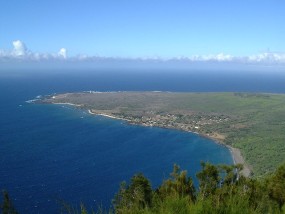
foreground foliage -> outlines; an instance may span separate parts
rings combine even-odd
[[[9,196],[7,191],[3,191],[3,202],[0,207],[1,207],[1,211],[3,212],[0,212],[0,213],[7,214],[18,214],[18,213],[15,208]]]
[[[262,180],[258,180],[251,178],[246,178],[241,175],[242,165],[230,166],[223,165],[218,167],[208,163],[202,163],[202,170],[197,175],[199,182],[199,190],[196,191],[191,177],[187,177],[187,171],[182,171],[176,164],[169,179],[163,182],[161,186],[154,190],[150,191],[150,182],[140,174],[133,177],[129,185],[122,185],[114,200],[115,213],[170,213],[238,213],[285,213],[285,164],[278,168],[275,173]]]
[[[64,203],[60,213],[77,214],[100,213],[133,214],[133,213],[150,214],[154,213],[165,214],[179,213],[180,214],[195,213],[200,214],[232,214],[245,214],[276,213],[285,214],[285,163],[281,166],[272,174],[263,179],[247,178],[241,175],[242,165],[235,165],[231,166],[223,165],[216,166],[209,163],[202,163],[202,170],[197,175],[199,183],[198,191],[194,186],[192,178],[187,176],[187,172],[180,169],[179,166],[175,165],[169,179],[165,180],[157,189],[152,189],[150,181],[142,174],[137,174],[132,177],[129,184],[125,182],[122,183],[113,201],[113,210],[105,211],[102,208],[91,212],[81,203],[79,211]],[[15,214],[17,213],[9,197],[8,193],[4,191],[3,194],[4,201],[1,205],[1,213],[6,214]]]

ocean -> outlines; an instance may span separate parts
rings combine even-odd
[[[87,71],[22,71],[0,71],[0,78],[0,180],[0,188],[8,191],[19,213],[56,213],[60,211],[60,203],[65,202],[77,207],[82,202],[89,208],[101,205],[106,208],[110,207],[112,198],[119,188],[120,181],[127,181],[136,173],[142,172],[145,176],[151,180],[153,187],[157,187],[171,172],[174,163],[178,164],[193,177],[200,169],[200,161],[208,161],[215,164],[221,163],[232,164],[233,160],[228,149],[196,134],[161,128],[130,125],[123,121],[88,114],[86,111],[65,105],[30,104],[25,102],[40,95],[91,90],[98,91],[173,91],[196,92],[243,91],[254,92],[285,93],[285,75],[280,73],[275,75],[264,73],[240,73],[230,74],[226,72],[214,72],[142,71],[105,70]]]

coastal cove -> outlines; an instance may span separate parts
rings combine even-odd
[[[233,164],[231,155],[227,148],[217,145],[211,140],[203,138],[196,134],[189,133],[173,130],[135,125],[102,116],[95,116],[76,108],[63,105],[42,105],[24,104],[21,111],[30,109],[32,111],[30,115],[34,115],[37,119],[26,118],[26,121],[34,121],[33,125],[26,126],[32,131],[25,131],[25,136],[18,133],[18,140],[14,148],[10,143],[10,149],[17,151],[17,160],[7,155],[3,163],[9,161],[9,165],[5,164],[1,171],[2,178],[1,183],[15,198],[17,205],[22,212],[29,210],[29,213],[54,213],[57,208],[57,200],[63,200],[76,205],[82,201],[88,206],[95,208],[101,203],[104,207],[109,207],[112,199],[117,191],[121,182],[130,179],[133,174],[141,172],[151,179],[153,188],[158,186],[169,174],[172,170],[173,164],[176,163],[188,170],[188,174],[195,177],[196,172],[200,170],[200,161],[207,161],[217,164]],[[45,125],[40,127],[43,120]],[[39,134],[35,135],[35,129]],[[20,144],[20,140],[26,143]],[[17,179],[20,173],[21,179]],[[28,202],[25,198],[31,198]],[[34,137],[33,141],[29,140]]]
[[[280,153],[283,149],[284,145],[282,139],[283,132],[279,130],[283,123],[279,115],[285,114],[284,94],[246,93],[185,93],[156,91],[148,92],[145,91],[141,92],[108,92],[86,91],[87,92],[68,93],[46,96],[36,102],[50,104],[63,103],[70,104],[86,110],[90,113],[118,119],[124,120],[131,124],[136,124],[145,126],[166,128],[180,130],[188,132],[197,133],[202,136],[213,140],[219,144],[224,145],[229,148],[233,156],[235,163],[244,165],[244,169],[242,172],[246,177],[253,173],[259,176],[269,172],[273,169],[274,163],[283,162],[283,157]],[[271,140],[280,150],[271,150],[269,154],[262,148],[265,146],[272,146]],[[260,155],[268,157],[261,160],[256,157]],[[253,137],[258,136],[258,141]],[[246,163],[244,160],[243,155],[245,155]],[[274,128],[278,125],[278,129]],[[253,146],[257,148],[252,149]]]
[[[236,148],[234,148],[230,146],[220,142],[215,138],[211,138],[211,137],[200,134],[197,132],[185,131],[191,133],[196,134],[202,137],[211,139],[213,142],[218,144],[219,145],[227,147],[230,151],[232,156],[233,162],[233,164],[242,164],[244,168],[243,169],[241,172],[245,177],[248,177],[250,174],[250,169],[246,164],[243,157],[242,156],[240,150]],[[127,122],[131,125],[134,125],[131,120],[126,119],[117,117],[110,115],[106,114],[94,113],[90,110],[87,112],[93,115],[96,115],[105,117],[117,120],[122,120]],[[70,105],[79,107],[81,106],[70,104],[69,103],[66,105]],[[162,128],[168,129],[170,129],[166,127],[164,127]],[[140,124],[143,126],[147,126],[147,125]],[[57,104],[59,103],[55,103],[53,104]],[[152,127],[153,126],[148,126],[150,127]],[[179,130],[182,131],[184,130]]]
[[[245,162],[243,157],[239,149],[231,147],[231,146],[225,144],[218,141],[218,139],[213,137],[201,134],[197,132],[185,131],[191,133],[200,135],[202,137],[208,138],[212,140],[219,145],[227,147],[230,151],[232,156],[233,162],[233,164],[242,164],[243,166],[243,170],[240,172],[246,177],[248,177],[249,176],[251,171],[250,169]],[[133,123],[134,122],[128,119],[118,117],[111,115],[100,113],[93,113],[89,108],[88,112],[89,114],[102,116],[113,119],[126,121],[127,122],[132,125]],[[71,103],[52,103],[55,104],[64,104],[73,106],[77,107],[81,107],[80,105],[76,105]],[[140,124],[140,125],[147,126],[149,125]],[[167,129],[169,127],[162,127]],[[185,130],[180,130],[183,131]],[[150,127],[152,127],[151,125]]]
[[[57,213],[59,209],[58,200],[63,200],[77,206],[82,200],[88,207],[95,207],[101,203],[109,207],[114,194],[118,190],[120,182],[129,180],[135,173],[142,172],[152,181],[152,186],[156,187],[171,171],[175,162],[188,171],[188,175],[195,177],[196,172],[200,170],[200,161],[208,161],[214,164],[233,164],[232,156],[229,149],[216,143],[212,140],[193,133],[170,128],[166,129],[153,126],[130,125],[128,121],[116,120],[98,115],[91,115],[87,112],[93,108],[66,105],[62,104],[55,105],[31,104],[25,101],[49,94],[75,92],[91,90],[102,91],[186,91],[192,92],[207,91],[228,91],[229,78],[226,85],[212,84],[212,77],[201,76],[200,80],[195,74],[175,74],[175,78],[169,74],[156,73],[98,72],[83,72],[78,73],[62,72],[46,73],[17,71],[19,72],[0,72],[0,96],[1,100],[0,113],[0,159],[1,163],[0,174],[0,187],[8,191],[19,213]],[[244,82],[240,77],[240,88],[234,88],[238,91],[250,90],[242,87]],[[281,87],[271,89],[282,94],[285,90],[278,91]],[[252,91],[265,89],[252,87]],[[278,81],[285,80],[285,78],[277,77]],[[225,75],[220,75],[218,79],[222,79]],[[237,78],[231,81],[237,83]],[[164,79],[159,78],[163,75]]]

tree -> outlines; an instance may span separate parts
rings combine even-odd
[[[1,209],[3,213],[4,214],[18,214],[18,213],[14,207],[12,202],[7,191],[4,190],[3,193],[3,204],[1,204]]]
[[[199,181],[199,185],[200,193],[202,196],[202,198],[206,197],[210,195],[214,194],[215,191],[220,183],[221,180],[219,176],[219,172],[217,167],[209,163],[201,162],[202,170],[196,175]]]
[[[141,207],[143,207],[150,206],[152,198],[152,191],[150,183],[148,179],[143,176],[144,175],[140,173],[140,174],[133,176],[132,180],[131,178],[131,183],[129,187],[128,192],[131,196],[134,202],[135,202]]]
[[[118,194],[116,194],[115,199],[113,203],[117,212],[119,213],[123,213],[126,211],[125,210],[138,208],[136,209],[142,209],[146,207],[150,207],[151,206],[152,198],[152,194],[153,194],[151,186],[149,180],[146,178],[140,173],[141,174],[134,175],[131,180],[130,185],[127,185],[124,181],[121,185]]]
[[[187,177],[187,171],[181,171],[179,166],[175,164],[173,170],[171,174],[171,178],[163,182],[162,186],[158,190],[161,195],[167,195],[174,194],[180,196],[178,197],[183,197],[187,196],[190,197],[191,201],[194,202],[195,198],[195,189],[192,178],[191,177]]]
[[[285,164],[284,164],[279,167],[269,180],[268,185],[269,193],[270,197],[278,203],[280,208],[285,204]]]

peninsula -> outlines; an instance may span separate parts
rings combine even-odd
[[[247,176],[252,172],[255,176],[260,176],[272,171],[285,160],[285,95],[281,94],[241,93],[187,93],[165,92],[102,92],[88,91],[84,92],[57,94],[43,97],[36,102],[51,104],[70,104],[80,108],[88,110],[90,113],[125,120],[132,124],[138,124],[146,126],[154,126],[175,129],[197,133],[203,136],[213,139],[217,142],[229,147],[233,155],[235,162],[244,164],[244,169],[243,173]]]

